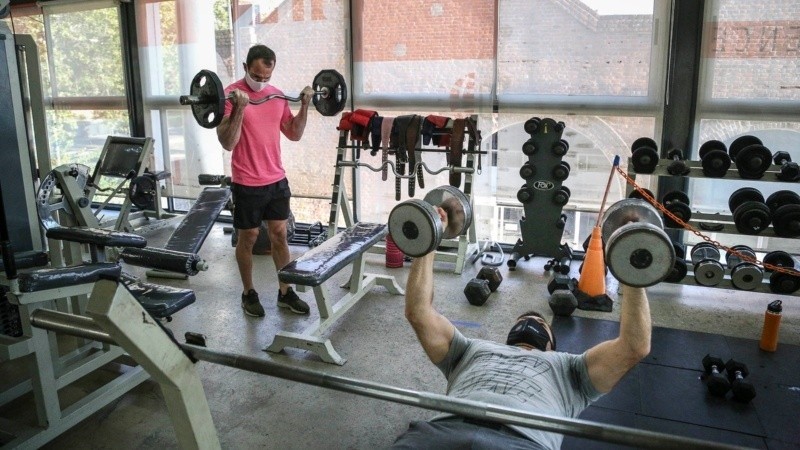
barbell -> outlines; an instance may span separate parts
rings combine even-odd
[[[390,213],[388,223],[389,233],[397,246],[404,254],[413,257],[419,257],[434,251],[440,244],[443,239],[451,239],[463,234],[468,230],[472,223],[473,213],[470,201],[465,194],[458,189],[449,185],[434,188],[426,194],[423,200],[411,199],[403,202],[394,207]],[[436,206],[441,206],[448,214],[450,222],[445,230]],[[463,211],[463,222],[460,218],[460,211]]]
[[[215,128],[221,123],[224,113],[225,101],[233,98],[233,94],[225,95],[223,86],[219,78],[212,70],[200,70],[194,77],[190,85],[190,95],[179,96],[180,105],[191,106],[193,116],[200,126],[207,128]],[[319,72],[314,78],[311,86],[314,91],[312,100],[317,111],[324,116],[334,116],[344,109],[347,99],[347,87],[344,77],[334,69],[327,69]],[[276,98],[294,102],[300,101],[302,97],[294,97],[278,94],[272,94],[256,100],[250,100],[250,104],[257,105]]]

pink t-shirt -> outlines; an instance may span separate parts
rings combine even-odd
[[[250,104],[245,107],[240,139],[232,151],[232,181],[238,184],[249,186],[263,186],[277,182],[285,178],[285,172],[282,165],[280,144],[281,134],[280,126],[294,117],[289,108],[288,101],[284,99],[274,98],[258,105]],[[238,89],[248,94],[251,100],[257,100],[272,94],[283,94],[280,90],[271,85],[258,92],[254,92],[242,78],[228,86],[225,90],[226,95],[234,89]],[[231,101],[226,99],[224,115],[229,117],[233,108]]]

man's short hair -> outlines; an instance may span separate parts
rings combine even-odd
[[[517,317],[517,321],[525,317],[531,317],[531,316],[540,318],[546,322],[548,321],[538,312],[533,310],[531,310],[524,313]]]
[[[459,235],[463,228],[466,220],[465,214],[462,203],[455,197],[449,197],[442,202],[439,206],[446,212],[448,224],[446,229],[443,235],[450,237],[454,237]]]
[[[275,62],[276,58],[275,52],[266,46],[261,44],[258,44],[251,47],[248,52],[246,59],[246,64],[249,68],[255,60],[262,59],[266,63]]]

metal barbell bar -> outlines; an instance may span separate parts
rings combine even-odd
[[[742,449],[743,447],[633,428],[594,422],[586,420],[536,413],[482,402],[463,399],[422,391],[400,388],[380,383],[324,373],[300,367],[286,365],[258,358],[210,349],[200,346],[175,342],[188,357],[251,372],[358,395],[482,420],[539,429],[545,431],[644,448],[721,449]],[[38,309],[31,314],[31,326],[116,345],[114,339],[90,318],[46,309]]]
[[[419,162],[415,164],[413,170],[410,171],[410,175],[398,174],[395,164],[391,161],[386,161],[377,167],[355,160],[357,161],[337,161],[337,167],[364,167],[374,172],[380,172],[386,167],[390,167],[394,175],[399,178],[407,179],[416,177],[417,170],[421,167],[427,172],[432,175],[435,175],[445,171],[448,171],[452,173],[474,173],[474,168],[468,167],[449,165],[436,170],[431,169],[423,162]]]

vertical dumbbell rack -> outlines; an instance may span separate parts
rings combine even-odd
[[[565,124],[549,118],[540,119],[535,117],[525,122],[525,131],[532,137],[523,144],[522,151],[529,157],[520,170],[520,175],[525,181],[518,193],[517,197],[524,207],[525,215],[520,221],[521,238],[517,242],[507,263],[510,270],[514,270],[520,257],[528,259],[532,256],[544,256],[554,258],[558,265],[567,267],[572,257],[570,246],[561,243],[563,232],[566,222],[566,216],[562,214],[562,208],[569,201],[570,190],[561,184],[569,175],[570,167],[562,158],[569,148],[568,142],[561,139]],[[566,264],[561,262],[566,258]]]
[[[357,220],[357,206],[359,202],[360,181],[359,168],[365,167],[375,172],[379,172],[383,166],[376,167],[360,162],[359,156],[360,150],[357,146],[348,145],[348,130],[340,130],[333,184],[331,206],[328,227],[328,236],[333,236],[337,231],[340,213],[346,227],[352,226]],[[435,255],[435,261],[455,263],[454,273],[460,274],[468,257],[478,251],[476,227],[474,218],[468,230],[464,235],[451,239],[443,239]],[[446,170],[452,171],[456,170],[464,175],[464,187],[463,191],[472,204],[473,177],[475,170],[476,159],[480,157],[480,144],[468,130],[464,134],[469,136],[466,150],[463,152],[466,156],[465,166],[457,168],[448,166],[432,171],[423,166],[423,170],[435,175]],[[352,169],[355,188],[352,198],[352,206],[348,199],[344,173],[344,169]],[[385,254],[385,244],[377,244],[370,249],[370,253]],[[437,149],[420,148],[414,150],[423,152],[428,151],[441,152]],[[468,117],[477,128],[477,116]],[[348,149],[352,151],[348,158]],[[407,172],[413,175],[413,169]],[[391,167],[391,162],[387,162]]]
[[[688,223],[697,230],[704,234],[714,233],[729,234],[741,234],[737,229],[732,215],[720,214],[710,214],[692,211],[691,218]],[[693,285],[726,289],[737,290],[730,279],[732,268],[724,264],[725,273],[724,278],[719,284],[712,286],[704,286],[697,282],[694,275],[694,268],[688,251],[685,257],[688,270],[682,280],[675,282],[678,284]],[[781,166],[772,164],[766,170],[762,178],[752,181],[785,183],[797,186],[797,183],[786,182],[778,180],[777,176],[781,171]],[[684,176],[690,178],[709,178],[703,172],[702,162],[698,161],[684,161],[689,171]],[[674,159],[659,159],[654,171],[645,175],[658,176],[675,176],[668,171],[669,166],[674,163]],[[762,283],[751,292],[774,293],[770,290],[769,281],[771,273],[764,271]],[[737,173],[735,162],[730,167],[723,177],[711,177],[715,179],[729,179],[742,180]],[[775,232],[774,227],[771,225],[756,236],[771,237],[780,237]],[[637,174],[634,170],[633,162],[629,159],[628,165],[629,169],[628,175],[635,180]],[[777,294],[800,296],[800,290],[790,294]],[[632,193],[633,187],[628,184],[627,189],[628,194]],[[665,220],[665,228],[670,230],[669,225]]]

